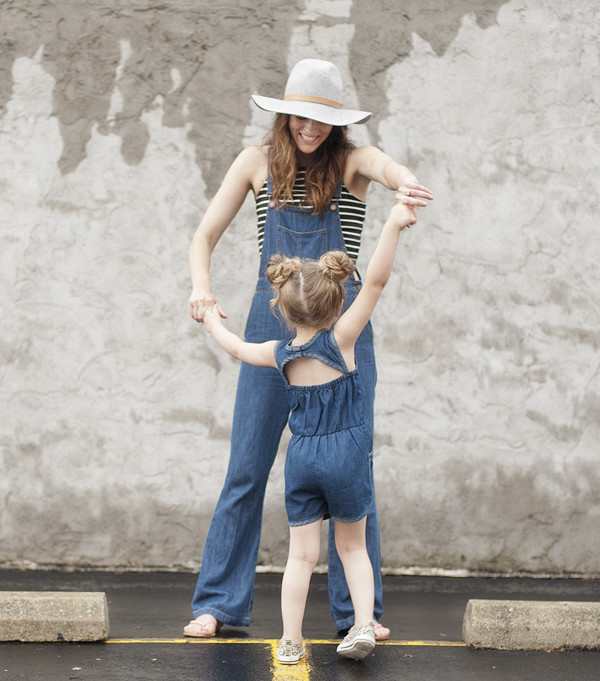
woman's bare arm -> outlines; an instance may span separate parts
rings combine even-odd
[[[218,241],[241,207],[250,189],[258,190],[261,175],[266,177],[266,155],[262,147],[248,147],[239,154],[228,170],[218,190],[206,211],[193,237],[189,251],[189,263],[192,285],[192,291],[189,300],[190,315],[199,322],[203,321],[204,313],[207,308],[217,302],[211,288],[210,272],[211,256]],[[222,317],[227,315],[219,308]]]

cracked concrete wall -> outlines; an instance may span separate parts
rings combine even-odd
[[[196,225],[233,157],[246,144],[260,142],[270,118],[250,105],[251,92],[279,96],[291,66],[306,55],[335,60],[345,79],[346,103],[375,111],[370,124],[350,130],[358,143],[375,143],[412,169],[437,197],[422,214],[419,227],[403,235],[394,276],[374,317],[379,368],[375,464],[384,567],[599,575],[600,455],[598,164],[600,153],[599,13],[595,0],[566,4],[553,0],[482,0],[440,1],[300,0],[295,1],[142,3],[6,0],[0,4],[0,401],[0,564],[195,568],[226,470],[237,363],[223,355],[188,316],[187,247]],[[257,264],[254,209],[250,199],[218,246],[214,258],[214,285],[236,331],[242,332]],[[283,492],[284,441],[267,490],[260,563],[283,566],[287,545]],[[365,264],[393,196],[376,186],[371,191],[361,262]],[[238,271],[234,281],[221,266],[232,254]]]

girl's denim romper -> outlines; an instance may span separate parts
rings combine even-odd
[[[371,427],[366,417],[363,386],[358,369],[349,372],[331,329],[320,331],[305,344],[294,346],[284,340],[278,343],[275,353],[276,361],[287,390],[290,407],[289,425],[292,435],[288,448],[285,467],[285,499],[289,525],[298,526],[312,523],[327,516],[341,522],[356,522],[366,515],[373,501],[371,472],[372,438]],[[342,372],[338,378],[320,385],[300,386],[290,384],[285,373],[286,364],[301,357],[314,358]]]
[[[253,601],[255,569],[257,563],[265,489],[282,433],[288,419],[289,409],[285,386],[277,369],[252,366],[241,363],[232,428],[230,458],[227,475],[206,539],[201,569],[192,603],[194,617],[206,612],[229,625],[247,626]],[[327,250],[345,250],[337,206],[341,190],[341,180],[331,205],[320,216],[294,206],[276,207],[272,200],[267,211],[264,240],[258,280],[246,328],[246,340],[253,342],[293,338],[290,330],[271,312],[269,303],[274,294],[265,276],[266,265],[274,253],[318,259]],[[354,611],[337,551],[331,522],[328,552],[328,573],[330,608],[339,631],[354,623]],[[368,421],[372,424],[376,371],[371,327],[369,323],[355,344],[355,354],[363,382]],[[376,508],[374,503],[367,517],[367,547],[375,575],[375,618],[379,619],[383,610],[380,565],[379,531]],[[346,284],[346,307],[356,298],[360,283],[350,279]],[[268,193],[272,196],[272,180],[268,177]]]

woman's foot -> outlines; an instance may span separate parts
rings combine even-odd
[[[214,616],[207,614],[203,614],[192,620],[184,628],[183,632],[185,636],[199,638],[207,638],[214,637],[218,631],[222,626],[223,623],[218,621]]]
[[[385,640],[389,639],[391,633],[390,629],[386,627],[380,623],[374,620],[374,632],[375,640]]]

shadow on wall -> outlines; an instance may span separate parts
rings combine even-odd
[[[247,7],[234,2],[191,2],[148,9],[146,3],[106,0],[100,5],[59,0],[53,3],[3,3],[0,7],[0,113],[11,95],[11,69],[15,59],[22,56],[33,57],[41,47],[43,68],[55,79],[54,104],[64,146],[59,166],[62,173],[72,172],[86,156],[86,146],[95,125],[102,134],[116,134],[122,138],[121,152],[126,163],[134,165],[142,161],[150,136],[142,116],[159,96],[163,100],[165,126],[171,127],[189,126],[189,138],[196,147],[196,159],[206,182],[209,196],[213,194],[233,157],[237,154],[249,116],[249,96],[254,92],[282,92],[287,76],[287,57],[291,34],[305,3],[299,0],[292,3],[264,0]],[[376,12],[369,0],[353,0],[350,21],[356,27],[350,48],[350,65],[360,99],[381,116],[388,110],[383,79],[387,68],[409,56],[414,32],[430,43],[438,55],[444,53],[455,37],[465,14],[474,12],[481,28],[493,25],[502,0],[463,0],[445,5],[441,12],[436,2],[383,0]],[[378,44],[378,51],[365,58],[365,45]],[[375,119],[371,124],[372,139],[378,144]],[[115,89],[121,94],[121,104],[114,104]]]
[[[64,145],[59,167],[63,174],[74,171],[84,158],[93,126],[102,134],[116,134],[122,138],[121,154],[128,164],[134,165],[142,161],[150,135],[142,116],[158,97],[162,98],[165,113],[163,123],[167,127],[189,126],[189,138],[195,145],[197,162],[207,183],[209,194],[213,194],[239,146],[248,118],[250,93],[258,91],[278,91],[287,77],[286,57],[291,31],[302,2],[283,4],[274,0],[263,0],[250,7],[234,2],[193,2],[159,5],[149,10],[145,2],[124,3],[119,0],[106,0],[98,5],[59,0],[52,3],[3,3],[0,7],[0,115],[11,95],[13,61],[22,55],[31,58],[42,48],[42,66],[55,79],[54,108]],[[119,91],[122,102],[115,108],[114,89]]]
[[[429,43],[438,56],[443,55],[455,39],[465,14],[474,13],[478,26],[484,29],[496,24],[498,10],[508,0],[460,0],[444,4],[441,9],[438,0],[406,0],[400,3],[395,0],[382,0],[378,5],[380,11],[374,12],[371,0],[353,0],[351,19],[356,28],[350,47],[350,66],[360,102],[369,102],[369,109],[377,113],[367,124],[374,144],[380,146],[381,142],[378,135],[378,120],[389,113],[385,79],[387,69],[407,58],[411,52],[414,32]],[[365,59],[365,45],[378,45],[376,58]]]

